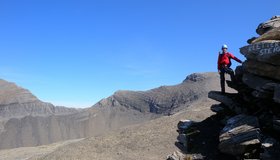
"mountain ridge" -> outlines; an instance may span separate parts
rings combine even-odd
[[[2,79],[0,79],[0,105],[7,105],[17,103],[26,103],[30,102],[39,101],[37,97],[35,96],[28,90],[18,86],[14,83],[6,81]]]
[[[218,73],[203,73],[201,74],[193,74],[187,77],[183,82],[176,85],[168,86],[163,86],[146,91],[120,91],[116,92],[111,96],[100,101],[91,107],[72,113],[62,115],[52,114],[45,116],[38,114],[30,114],[20,117],[13,117],[2,123],[0,134],[0,149],[5,149],[18,147],[35,146],[57,142],[57,141],[95,136],[130,125],[142,123],[154,119],[167,115],[173,114],[185,109],[194,102],[207,99],[208,90],[218,89]]]
[[[68,108],[61,106],[55,106],[51,103],[43,102],[40,100],[28,90],[16,85],[15,83],[9,82],[2,79],[0,79],[0,120],[7,120],[11,118],[19,118],[31,115],[36,116],[47,116],[52,115],[67,114],[77,112],[77,109],[72,108]]]
[[[141,112],[148,112],[167,115],[171,114],[176,111],[185,104],[196,100],[201,97],[207,97],[209,86],[214,86],[217,88],[216,80],[218,79],[218,75],[213,73],[207,72],[202,74],[200,73],[194,73],[187,76],[183,82],[175,85],[167,86],[162,86],[152,89],[145,91],[138,91],[120,90],[116,91],[113,95],[108,97],[107,99],[103,99],[91,107],[96,107],[109,104],[113,106],[117,104],[117,103],[124,106],[129,106]],[[210,80],[206,83],[205,82],[206,80]],[[190,88],[188,92],[188,88]],[[201,83],[198,85],[196,84]]]

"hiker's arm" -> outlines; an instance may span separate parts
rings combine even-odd
[[[230,54],[231,58],[240,63],[241,63],[243,62],[232,54]]]

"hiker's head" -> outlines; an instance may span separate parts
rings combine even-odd
[[[223,46],[222,44],[222,50],[223,52],[227,52],[228,47],[227,46],[225,43]]]

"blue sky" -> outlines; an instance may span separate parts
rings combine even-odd
[[[73,107],[89,107],[101,99],[109,96],[118,90],[148,90],[163,85],[172,85],[181,83],[188,74],[195,72],[216,72],[217,54],[222,44],[227,43],[231,52],[244,61],[244,57],[239,52],[239,48],[246,45],[246,40],[256,35],[255,30],[258,24],[269,19],[274,15],[279,15],[280,1],[272,0],[236,0],[232,1],[220,0],[125,0],[0,0],[0,78],[13,82],[28,89],[40,99],[58,105],[63,105]]]

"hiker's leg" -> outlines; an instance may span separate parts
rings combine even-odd
[[[224,93],[225,93],[225,73],[222,69],[221,71],[220,74],[220,78],[221,92]]]
[[[232,82],[235,82],[236,81],[235,77],[234,72],[231,68],[227,67],[225,68],[225,72],[229,74]]]

